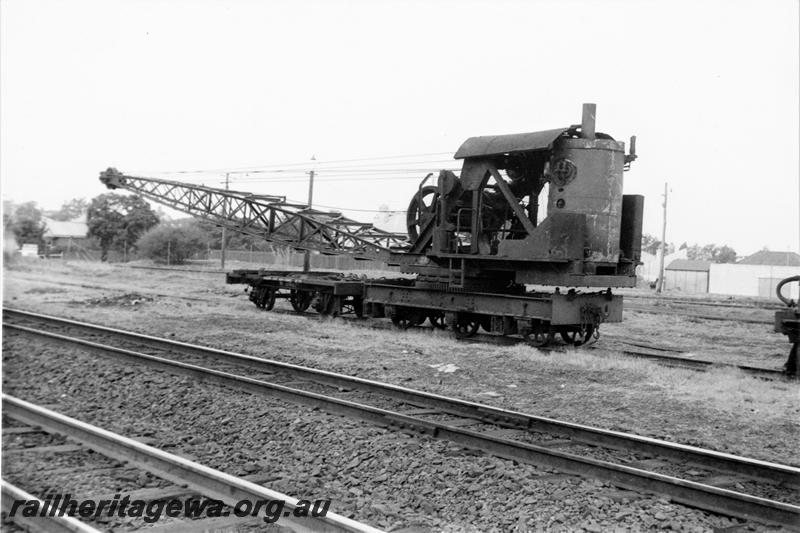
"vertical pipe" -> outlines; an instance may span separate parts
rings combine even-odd
[[[225,269],[226,249],[227,233],[225,224],[222,226],[221,245],[221,269]],[[223,202],[223,218],[227,217],[227,204],[228,200],[226,196]],[[226,191],[229,189],[229,173],[226,173],[225,184]]]
[[[590,103],[583,103],[583,109],[581,127],[581,138],[592,140],[595,139],[596,108],[596,104]]]
[[[667,209],[668,185],[665,181],[664,193],[663,212],[662,238],[661,241],[661,254],[659,266],[659,275],[656,293],[661,293],[664,286],[664,264],[666,249],[666,242],[665,242],[667,218]]]
[[[308,207],[310,210],[312,206],[313,196],[313,190],[315,171],[311,170],[309,173],[310,178],[309,182],[308,201]],[[310,269],[310,251],[305,249],[304,255],[303,268],[303,272],[308,272]],[[312,160],[314,159],[312,156]]]

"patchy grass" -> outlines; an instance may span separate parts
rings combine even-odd
[[[786,360],[789,348],[785,336],[775,333],[769,325],[723,321],[702,320],[674,315],[661,315],[625,310],[623,322],[616,324],[604,324],[602,328],[603,333],[615,341],[636,341],[648,344],[663,345],[687,351],[682,356],[739,364],[748,364],[773,368],[780,368]],[[602,345],[624,348],[621,343],[603,341],[601,336]]]
[[[625,312],[626,322],[602,326],[610,338],[602,338],[593,350],[570,349],[563,352],[543,352],[524,345],[504,346],[459,342],[448,332],[420,329],[404,331],[369,328],[365,324],[284,313],[258,311],[244,296],[241,286],[225,286],[223,275],[124,268],[112,265],[37,261],[32,268],[5,270],[5,304],[50,313],[331,370],[493,404],[520,411],[694,444],[769,460],[797,464],[796,447],[800,416],[797,385],[762,381],[735,371],[715,369],[704,373],[660,366],[654,362],[622,356],[620,340],[633,339],[682,347],[705,359],[710,353],[719,358],[776,367],[785,359],[783,338],[758,325],[716,322],[691,323],[678,316]],[[92,302],[111,302],[132,292],[143,298],[135,305],[91,306]],[[288,303],[279,300],[278,309],[289,309]],[[65,293],[54,293],[53,288],[61,288]]]
[[[569,367],[576,371],[592,373],[615,373],[630,380],[623,380],[619,392],[628,391],[633,387],[641,386],[651,390],[656,389],[665,398],[681,402],[693,402],[735,415],[751,412],[760,416],[773,419],[784,419],[788,413],[795,413],[800,417],[800,408],[797,404],[799,390],[795,383],[784,383],[762,380],[733,368],[713,368],[704,372],[661,366],[646,360],[627,357],[609,350],[587,352],[577,349],[568,351],[568,357],[556,357],[524,345],[505,348],[512,356],[540,367],[558,368]]]

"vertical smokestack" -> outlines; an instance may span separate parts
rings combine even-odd
[[[581,134],[582,138],[593,140],[595,137],[595,121],[596,105],[592,103],[583,103],[583,110],[581,126]]]

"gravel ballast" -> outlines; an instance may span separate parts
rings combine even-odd
[[[234,474],[264,473],[281,477],[272,487],[298,497],[333,499],[332,510],[383,528],[462,531],[551,529],[603,531],[671,528],[690,531],[732,526],[739,522],[568,476],[475,453],[423,437],[411,437],[280,402],[100,359],[7,336],[4,347],[5,392],[129,436],[152,436],[156,445]],[[798,406],[789,384],[768,385],[744,376],[700,376],[692,371],[660,368],[643,361],[592,358],[577,350],[551,356],[523,346],[510,348],[459,343],[444,333],[376,331],[360,325],[257,311],[238,287],[224,286],[221,277],[159,271],[136,271],[111,266],[74,264],[6,271],[6,305],[322,368],[556,418],[686,443],[796,466]],[[672,316],[667,324],[678,332],[682,325]]]
[[[7,335],[5,340],[6,374],[16,377],[3,385],[6,392],[36,403],[59,406],[60,412],[129,436],[149,437],[155,446],[236,475],[267,474],[276,478],[270,487],[299,497],[333,499],[333,511],[388,529],[412,526],[457,531],[472,529],[478,531],[540,528],[573,530],[579,527],[603,532],[619,526],[634,529],[671,527],[698,531],[739,523],[636,494],[621,492],[598,483],[476,453],[439,441],[393,432],[289,404],[212,385],[199,384],[190,379],[98,359],[71,349],[56,348]],[[28,490],[48,492],[67,483],[85,491],[84,478],[27,479],[24,466],[20,471],[11,470],[13,482],[26,483]],[[104,492],[121,489],[104,483]]]

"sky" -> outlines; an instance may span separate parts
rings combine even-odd
[[[0,1],[0,177],[3,200],[32,201],[49,210],[74,197],[90,198],[106,192],[96,176],[110,165],[130,174],[221,186],[228,170],[232,188],[303,201],[307,196],[307,170],[316,169],[314,205],[340,209],[353,218],[370,222],[380,206],[403,211],[428,170],[459,167],[451,156],[467,137],[544,130],[580,123],[582,102],[597,103],[597,129],[623,141],[636,134],[638,159],[625,176],[625,192],[645,195],[645,233],[661,235],[663,184],[669,183],[667,240],[675,243],[728,244],[742,256],[762,249],[798,251],[800,244],[800,83],[799,1],[795,0],[657,1],[358,1],[132,0],[74,1],[6,0]]]

